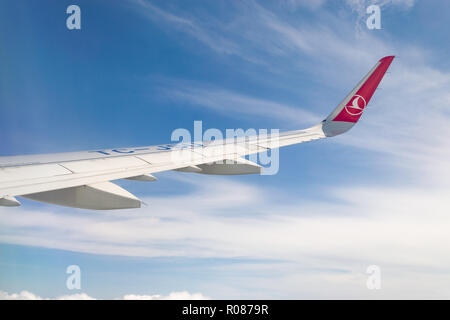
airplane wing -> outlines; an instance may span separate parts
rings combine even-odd
[[[128,179],[142,181],[153,181],[157,179],[151,174],[169,170],[207,174],[230,175],[260,173],[264,169],[257,164],[245,159],[246,155],[253,154],[280,147],[338,135],[347,131],[358,121],[395,56],[388,56],[381,59],[333,111],[325,120],[315,126],[302,130],[290,131],[275,135],[258,135],[215,141],[194,143],[105,150],[95,150],[82,152],[24,156],[0,157],[0,206],[19,206],[18,196],[49,203],[71,207],[102,210],[132,208],[141,207],[141,202],[137,197],[110,181],[121,179]]]

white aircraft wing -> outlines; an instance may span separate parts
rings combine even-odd
[[[141,206],[141,201],[133,195],[110,181],[121,179],[127,179],[143,181],[154,181],[153,173],[170,170],[208,174],[220,174],[227,175],[259,173],[264,169],[257,164],[245,159],[244,156],[280,147],[338,135],[348,131],[359,119],[394,57],[390,55],[380,60],[324,121],[308,129],[285,132],[278,135],[258,135],[218,141],[118,149],[39,155],[0,157],[0,206],[17,206],[21,203],[14,197],[19,196],[43,202],[72,207],[103,210],[113,209],[136,208]]]

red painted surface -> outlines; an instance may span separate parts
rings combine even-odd
[[[353,97],[349,101],[346,105],[341,111],[332,121],[356,122],[358,121],[365,107],[366,107],[383,77],[390,65],[394,58],[394,56],[387,56],[379,60],[379,64],[373,72],[363,84]]]

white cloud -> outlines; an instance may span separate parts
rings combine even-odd
[[[43,298],[28,291],[22,291],[19,293],[14,293],[10,294],[4,291],[0,291],[0,300],[94,300],[96,299],[90,296],[85,293],[79,293],[68,295],[64,295],[53,299],[51,298]],[[192,294],[186,291],[181,291],[179,292],[170,292],[167,296],[161,295],[143,295],[129,294],[125,295],[120,299],[127,300],[206,300],[211,298],[207,297],[200,293],[194,293]]]
[[[68,295],[64,295],[57,298],[57,300],[95,300],[95,298],[91,297],[85,293],[78,293],[76,294]]]
[[[16,293],[8,294],[7,292],[1,291],[0,292],[0,300],[42,300],[42,298],[28,291],[21,291],[20,293]]]
[[[182,291],[180,292],[173,292],[166,296],[158,295],[139,295],[131,294],[123,296],[124,301],[125,300],[207,300],[211,298],[207,297],[200,293],[196,293],[192,294],[186,291]]]
[[[35,294],[25,290],[18,293],[12,293],[10,294],[4,291],[0,291],[0,300],[43,300],[45,299]],[[56,300],[91,300],[95,299],[89,296],[85,293],[78,293],[76,294],[68,295],[64,295],[56,298]]]

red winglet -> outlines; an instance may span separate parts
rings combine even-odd
[[[335,121],[352,122],[354,123],[358,121],[364,109],[367,105],[395,56],[387,56],[381,59],[380,59],[377,65],[369,75],[365,81],[337,116],[332,120]]]

